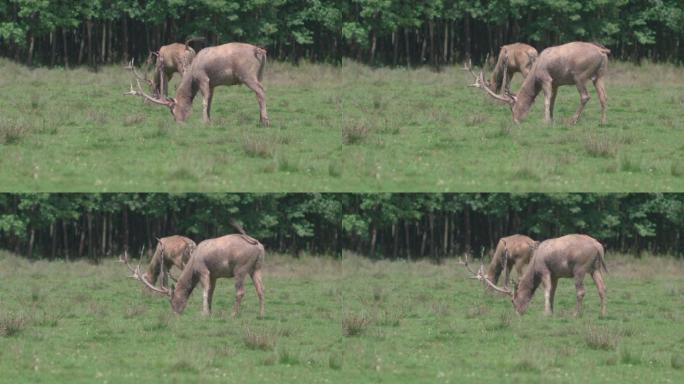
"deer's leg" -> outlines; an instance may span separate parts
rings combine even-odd
[[[512,260],[508,260],[508,261],[504,266],[505,270],[504,271],[504,287],[508,288],[510,279],[510,271],[513,264]]]
[[[208,81],[202,81],[200,85],[200,90],[203,96],[203,119],[204,123],[210,123],[210,113],[211,105],[213,94],[213,90],[210,86]]]
[[[254,284],[255,288],[259,301],[260,308],[259,311],[259,317],[262,318],[264,317],[264,288],[261,274],[261,270],[256,270],[252,273],[251,277]]]
[[[552,122],[552,107],[553,89],[552,85],[550,81],[544,81],[542,85],[542,89],[544,93],[545,120],[546,124]]]
[[[582,305],[583,299],[585,295],[585,290],[583,282],[584,278],[584,273],[578,273],[575,275],[576,297],[576,305],[575,316],[580,317],[582,314]]]
[[[550,113],[551,119],[553,119],[554,113],[555,104],[558,88],[559,87],[553,86],[552,89],[550,104]]]
[[[231,317],[235,318],[238,315],[241,301],[245,293],[244,285],[245,273],[235,274],[235,281],[236,299],[232,313]]]
[[[550,304],[551,312],[553,312],[554,308],[554,306],[555,294],[558,283],[558,278],[552,278],[551,281],[550,300]]]
[[[572,119],[572,124],[576,124],[580,117],[586,105],[590,98],[585,84],[581,82],[577,82],[577,88],[580,95],[580,104],[575,114]]]
[[[542,276],[542,282],[544,286],[545,312],[544,310],[545,315],[552,315],[553,311],[552,306],[552,280],[550,274],[547,273]]]
[[[269,126],[270,122],[268,117],[265,98],[266,98],[265,92],[260,82],[256,79],[252,79],[244,82],[245,85],[255,92],[259,106],[260,112],[260,120],[261,124],[265,126]]]
[[[596,285],[598,292],[600,300],[601,310],[601,317],[606,317],[606,306],[605,301],[606,291],[605,284],[603,280],[602,273],[597,269],[592,273],[592,277]]]
[[[211,279],[210,274],[208,273],[202,273],[200,277],[200,281],[203,287],[203,310],[202,314],[206,316],[210,315],[211,311],[211,306],[213,294],[215,286],[215,279]]]
[[[601,107],[601,125],[605,125],[606,123],[607,98],[607,95],[605,90],[605,86],[602,77],[596,77],[593,82],[598,94],[599,100]]]

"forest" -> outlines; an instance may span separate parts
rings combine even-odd
[[[99,65],[146,58],[151,50],[157,50],[161,45],[183,41],[189,37],[205,37],[206,46],[235,41],[247,42],[266,47],[271,58],[294,61],[303,60],[339,63],[344,57],[375,65],[436,66],[458,62],[465,57],[483,58],[487,54],[495,54],[501,45],[516,41],[527,42],[539,49],[573,40],[596,41],[610,48],[614,57],[637,62],[643,59],[681,63],[684,59],[684,51],[680,48],[684,35],[684,2],[677,0],[427,0],[418,1],[398,0],[195,0],[92,0],[88,1],[6,0],[0,3],[0,54],[30,65],[69,66],[86,64],[95,68]]]
[[[126,250],[137,255],[143,245],[148,251],[154,246],[155,238],[176,234],[186,235],[197,241],[235,232],[229,223],[232,218],[242,224],[247,232],[264,243],[270,252],[340,255],[343,248],[376,259],[431,259],[435,261],[467,252],[479,257],[482,252],[495,246],[500,237],[521,232],[539,240],[571,233],[586,233],[600,240],[610,251],[682,255],[681,237],[684,230],[684,194],[172,194],[0,194],[0,247],[30,258],[65,259],[86,258],[95,261],[108,255],[117,255]]]

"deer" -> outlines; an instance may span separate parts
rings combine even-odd
[[[153,80],[146,80],[150,85],[152,89],[152,96],[159,97],[162,93],[167,98],[168,92],[167,88],[162,89],[162,84],[168,84],[177,71],[181,76],[189,68],[191,63],[196,55],[196,52],[189,44],[193,42],[205,40],[201,37],[187,39],[184,43],[173,43],[160,47],[157,52],[150,52],[147,61],[148,65],[152,63],[154,57],[157,57],[156,62]]]
[[[526,117],[537,95],[543,91],[544,95],[545,119],[546,124],[553,122],[553,113],[558,87],[565,85],[575,85],[580,95],[580,103],[575,113],[571,119],[571,124],[576,124],[590,98],[586,86],[587,80],[592,80],[598,94],[601,110],[601,124],[606,125],[607,96],[605,89],[604,78],[607,72],[608,58],[610,50],[598,44],[585,42],[572,42],[565,44],[544,49],[539,55],[521,86],[517,94],[506,93],[499,95],[487,85],[484,79],[484,71],[480,72],[479,76],[474,73],[471,65],[464,65],[464,69],[470,71],[476,81],[469,86],[482,89],[492,98],[510,106],[512,113],[513,120],[517,125]]]
[[[135,71],[134,60],[129,63],[128,69],[133,72],[137,86],[136,91],[131,81],[130,91],[123,95],[138,96],[155,104],[168,107],[176,122],[184,122],[190,114],[194,98],[199,91],[203,95],[203,121],[208,124],[211,120],[210,115],[212,99],[215,87],[223,85],[227,86],[240,84],[244,84],[255,93],[260,108],[260,121],[263,126],[270,126],[266,108],[265,91],[261,83],[266,62],[267,54],[266,50],[246,43],[229,43],[206,48],[197,53],[190,66],[183,74],[174,98],[168,98],[162,95],[155,97],[145,94],[139,81],[147,81]],[[165,87],[165,82],[162,77],[161,89]]]
[[[528,75],[538,55],[537,49],[527,44],[521,43],[512,43],[501,47],[499,55],[488,86],[498,93],[510,91],[510,83],[515,73],[521,73],[524,80]]]
[[[504,287],[508,288],[509,282],[509,276],[511,268],[515,266],[518,278],[523,275],[523,270],[528,264],[534,250],[540,243],[525,235],[515,234],[510,236],[504,237],[499,240],[491,261],[487,269],[486,276],[489,280],[496,284],[503,270],[504,273]]]
[[[587,273],[591,276],[597,288],[600,301],[600,317],[606,317],[606,289],[603,277],[602,270],[608,272],[604,257],[604,247],[595,239],[587,235],[579,234],[572,234],[541,242],[533,254],[530,266],[522,277],[519,283],[514,286],[513,290],[506,288],[499,287],[486,276],[482,264],[477,274],[468,266],[467,255],[465,262],[461,262],[466,268],[473,278],[485,282],[490,288],[511,298],[515,311],[520,315],[524,314],[534,293],[541,283],[544,287],[544,297],[545,301],[544,314],[548,316],[553,314],[555,292],[560,278],[571,278],[575,279],[576,297],[576,306],[574,314],[577,318],[582,315],[582,304],[585,293],[583,281]]]
[[[182,272],[196,246],[195,241],[183,236],[174,235],[157,239],[156,249],[145,274],[146,280],[154,284],[161,275],[161,285],[165,287],[168,283],[168,277],[176,281],[170,274],[170,269],[174,266]]]
[[[140,264],[135,268],[130,267],[127,256],[122,260],[132,274],[130,277],[134,278],[151,290],[169,298],[172,310],[175,314],[182,314],[187,304],[189,297],[199,282],[203,288],[203,308],[202,313],[205,317],[211,314],[212,299],[217,279],[234,277],[235,281],[236,298],[231,315],[233,319],[238,316],[242,299],[245,293],[244,280],[249,275],[253,281],[259,301],[259,317],[264,318],[264,286],[262,280],[262,273],[265,257],[265,250],[263,245],[257,240],[246,234],[244,230],[238,224],[233,224],[240,233],[227,235],[202,241],[197,246],[175,285],[170,288],[153,286],[140,271]]]

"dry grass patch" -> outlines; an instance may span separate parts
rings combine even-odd
[[[275,153],[275,145],[272,141],[262,137],[248,135],[244,137],[242,146],[244,151],[247,156],[251,157],[268,158],[272,158]]]
[[[22,314],[8,314],[1,315],[0,320],[0,336],[5,337],[9,337],[14,336],[22,332],[29,325],[29,321],[27,317]]]
[[[588,155],[592,157],[607,158],[612,158],[616,156],[617,152],[617,147],[615,144],[615,142],[608,137],[604,135],[596,135],[590,134],[585,140],[584,147]]]
[[[264,331],[263,330],[259,331],[254,330],[248,327],[245,331],[243,341],[246,347],[252,350],[273,351],[275,348],[277,341],[277,336],[270,332]]]
[[[595,326],[589,326],[586,332],[585,341],[588,347],[595,350],[615,350],[619,342],[619,336],[605,327]]]
[[[342,140],[343,144],[350,145],[360,144],[364,142],[367,138],[370,132],[370,128],[367,122],[362,121],[346,122],[342,128]]]
[[[2,119],[0,122],[0,144],[16,144],[23,140],[30,132],[30,126],[25,122],[21,120],[7,119]]]
[[[342,332],[343,336],[349,337],[358,336],[364,333],[367,329],[371,322],[369,318],[366,314],[362,313],[360,314],[350,313],[345,316],[342,320]]]

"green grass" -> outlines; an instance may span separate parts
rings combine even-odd
[[[452,259],[440,266],[425,262],[374,262],[347,254],[341,259],[268,255],[264,278],[266,289],[266,318],[257,320],[258,304],[250,282],[239,318],[229,317],[234,295],[232,280],[219,280],[211,317],[201,317],[201,289],[195,290],[183,316],[172,315],[168,300],[143,291],[122,265],[108,258],[101,264],[28,261],[0,251],[0,367],[3,382],[224,382],[335,383],[398,382],[449,383],[518,382],[570,383],[587,382],[684,382],[684,337],[679,326],[684,320],[684,262],[675,260],[608,255],[608,316],[600,319],[598,298],[591,278],[586,281],[585,312],[583,318],[573,318],[575,295],[573,282],[562,278],[556,296],[556,314],[549,318],[543,316],[543,294],[538,292],[525,316],[514,314],[509,300],[485,292]]]
[[[684,191],[684,95],[684,68],[650,64],[641,67],[612,62],[607,87],[609,98],[608,125],[599,127],[599,102],[590,83],[591,99],[578,126],[566,125],[580,99],[573,86],[559,88],[555,125],[544,125],[542,96],[538,98],[526,122],[514,126],[509,109],[489,101],[481,91],[465,86],[471,82],[470,75],[454,66],[435,72],[428,69],[375,69],[349,62],[338,68],[328,65],[269,63],[264,82],[272,128],[259,127],[256,97],[245,87],[221,87],[216,90],[212,108],[213,124],[201,123],[201,97],[195,100],[193,113],[186,124],[175,124],[167,108],[143,104],[136,98],[122,95],[128,90],[130,76],[121,66],[103,67],[97,74],[84,69],[70,70],[29,69],[0,58],[0,86],[7,97],[0,98],[0,186],[5,191],[358,191]],[[517,89],[520,80],[517,76],[512,89]],[[171,81],[172,94],[178,78]]]

